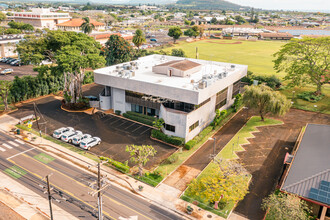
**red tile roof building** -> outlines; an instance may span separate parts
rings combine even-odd
[[[71,20],[58,24],[57,25],[58,29],[62,30],[71,31],[81,31],[81,26],[85,21],[81,18],[76,18],[72,19],[69,19]],[[97,31],[105,28],[105,24],[94,20],[92,19],[90,19],[90,22],[95,26],[95,30]]]

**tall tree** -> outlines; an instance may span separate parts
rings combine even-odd
[[[2,99],[4,105],[4,109],[5,111],[9,110],[8,105],[8,98],[9,92],[12,86],[12,82],[10,81],[1,80],[0,83],[0,95]]]
[[[132,46],[123,38],[121,36],[115,35],[111,35],[105,45],[104,53],[106,57],[106,65],[112,65],[124,62],[130,61],[134,55]]]
[[[137,48],[138,46],[138,50],[140,50],[140,46],[145,42],[146,42],[146,39],[144,34],[142,30],[141,29],[137,29],[134,36],[133,37],[132,41]]]
[[[37,65],[46,59],[50,60],[54,63],[53,67],[57,69],[55,72],[59,72],[63,74],[64,78],[64,88],[65,92],[69,93],[72,98],[71,102],[77,102],[81,96],[81,84],[82,84],[86,68],[97,68],[102,66],[106,63],[104,57],[100,55],[101,49],[101,44],[85,34],[67,31],[59,31],[50,31],[45,35],[37,39],[32,36],[27,36],[24,41],[22,41],[17,45],[17,49],[23,62],[27,63],[31,62]]]
[[[330,68],[329,64],[330,56],[330,37],[323,37],[319,38],[313,38],[293,39],[288,43],[283,46],[278,52],[273,55],[277,58],[273,61],[274,63],[274,67],[278,72],[283,71],[288,72],[284,79],[290,81],[289,85],[294,86],[301,86],[307,83],[315,84],[316,88],[315,94],[320,96],[321,92],[322,86],[330,83]]]
[[[90,17],[85,17],[83,18],[84,22],[81,26],[82,31],[86,34],[88,34],[92,33],[92,32],[95,28],[94,24],[92,23],[91,22],[91,21]]]
[[[290,108],[291,106],[291,102],[283,95],[278,92],[273,90],[269,87],[263,84],[262,84],[258,86],[253,85],[251,86],[245,86],[245,91],[243,95],[243,103],[248,107],[252,109],[256,109],[258,112],[260,116],[262,121],[264,121],[264,115],[268,113],[271,113],[277,115],[282,115],[286,113]]]
[[[278,194],[273,193],[263,200],[262,208],[267,211],[268,209],[267,215],[267,219],[276,220],[296,220],[294,219],[306,220],[310,219],[308,216],[310,210],[307,205],[306,202],[302,200],[298,197],[294,195],[282,193],[278,193]]]
[[[169,29],[168,36],[172,37],[174,42],[175,43],[177,42],[175,41],[181,37],[183,33],[181,29],[178,27],[173,27]]]
[[[6,19],[6,15],[2,12],[0,12],[0,22],[1,22]]]
[[[130,160],[138,165],[139,169],[139,175],[142,176],[143,174],[143,167],[149,160],[149,156],[154,156],[157,152],[152,146],[148,145],[130,145],[126,146],[126,152],[129,152],[131,157]]]
[[[208,175],[195,179],[190,183],[186,193],[187,196],[196,198],[196,196],[200,198],[201,202],[209,204],[219,201],[221,198],[221,202],[227,203],[228,201],[232,201],[236,202],[244,198],[244,197],[248,192],[248,178],[246,170],[238,163],[228,160],[216,159],[212,164],[210,172],[213,175]]]
[[[204,34],[205,30],[205,27],[202,25],[200,25],[199,28],[199,34],[200,38],[202,38]]]

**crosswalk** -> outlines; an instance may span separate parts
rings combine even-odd
[[[3,141],[1,142],[4,142],[0,144],[0,152],[4,152],[8,150],[10,150],[14,148],[19,146],[19,144],[24,144],[24,142],[18,139],[14,139],[16,140],[10,141],[9,140],[5,142]]]

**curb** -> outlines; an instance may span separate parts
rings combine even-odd
[[[68,110],[63,107],[63,105],[61,105],[61,110],[71,113],[85,113],[85,111],[89,111],[90,110],[94,108],[90,108],[83,110],[75,110],[77,111],[73,110]]]
[[[170,144],[159,139],[155,138],[151,136],[150,135],[150,139],[157,141],[164,144],[175,148],[180,149],[181,147],[174,145]]]

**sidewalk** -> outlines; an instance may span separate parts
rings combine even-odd
[[[17,219],[40,220],[44,220],[49,219],[49,209],[48,200],[42,197],[35,193],[31,190],[18,183],[14,180],[5,174],[0,171],[0,200],[4,205],[2,206],[2,210],[8,210],[0,215],[0,219],[7,217],[3,219]],[[53,213],[58,217],[64,220],[73,220],[78,219],[73,216],[60,208],[55,204],[53,204]]]

